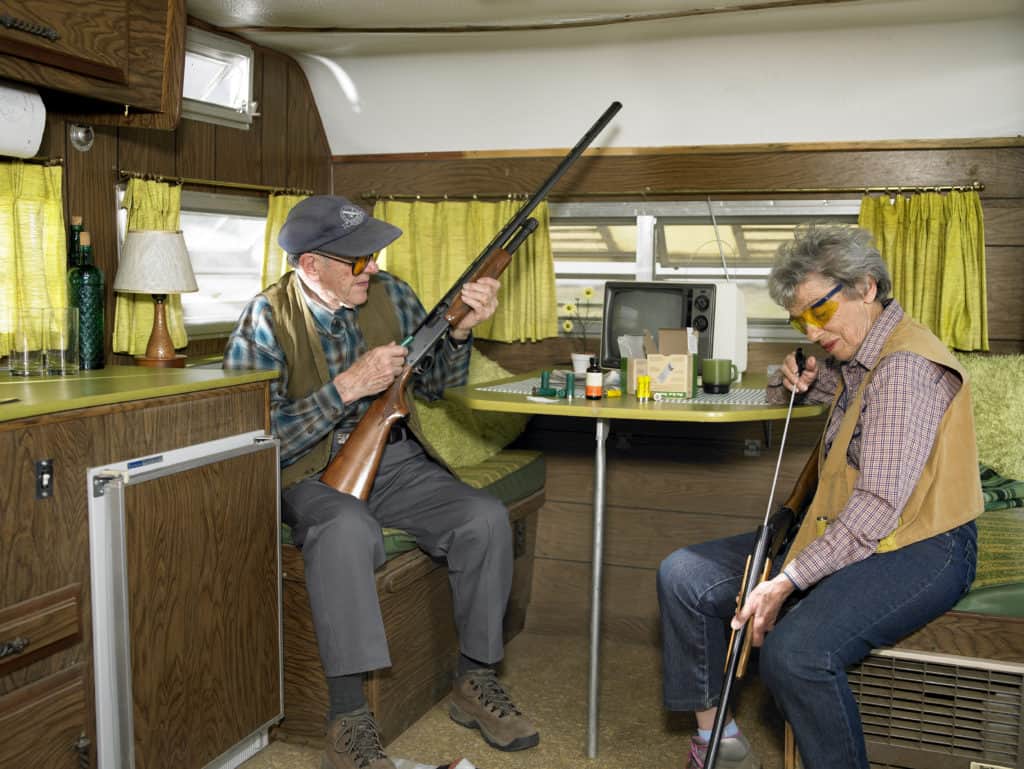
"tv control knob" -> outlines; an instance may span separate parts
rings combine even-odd
[[[709,298],[705,295],[701,294],[696,297],[694,301],[695,306],[699,311],[703,312],[707,310],[710,306],[710,302]]]
[[[708,319],[704,316],[698,316],[693,319],[693,328],[699,332],[703,332],[707,330],[709,326]]]

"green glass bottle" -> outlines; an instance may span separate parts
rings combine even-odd
[[[71,218],[68,248],[68,258],[67,267],[70,269],[78,265],[80,258],[80,236],[83,230],[83,220],[81,216],[73,215]]]
[[[87,370],[102,369],[104,365],[104,277],[102,271],[92,263],[92,253],[91,236],[88,231],[82,231],[79,240],[79,263],[68,271],[69,291],[69,305],[79,309],[79,359],[80,369]]]

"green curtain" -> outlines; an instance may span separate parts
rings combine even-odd
[[[429,311],[499,231],[521,209],[522,201],[404,201],[382,200],[375,205],[374,216],[402,228],[404,235],[388,247],[381,258],[381,266],[410,284]],[[534,208],[533,216],[540,223],[537,229],[516,252],[512,262],[500,278],[499,309],[494,316],[473,330],[477,338],[508,342],[533,341],[558,335],[554,264],[550,245],[548,208],[545,202]]]
[[[128,231],[143,230],[176,231],[180,229],[180,210],[181,186],[151,180],[130,179],[121,206],[128,211],[127,227]],[[150,295],[119,292],[116,296],[113,337],[113,352],[136,355],[145,353],[153,325],[154,303]],[[174,348],[182,348],[188,344],[180,295],[172,294],[167,297],[165,308],[168,329]]]
[[[952,191],[945,195],[932,192],[915,194],[909,197],[866,197],[862,200],[858,224],[873,234],[878,248],[890,269],[893,281],[893,293],[908,314],[925,324],[949,347],[961,350],[989,350],[983,218],[980,197],[976,191]]]
[[[26,163],[19,160],[0,161],[0,357],[6,357],[10,351],[14,320],[18,310],[67,307],[67,250],[62,201],[62,167]]]
[[[265,243],[264,258],[261,274],[261,287],[265,288],[273,284],[286,272],[293,268],[287,263],[287,255],[277,242],[279,232],[290,210],[299,202],[307,197],[303,195],[273,194],[269,196],[265,235]]]

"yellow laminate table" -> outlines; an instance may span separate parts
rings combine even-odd
[[[639,402],[635,396],[625,395],[593,401],[578,396],[571,399],[531,398],[525,393],[498,392],[481,389],[498,385],[514,386],[537,379],[539,372],[533,374],[446,389],[444,397],[473,409],[521,414],[561,416],[594,419],[596,427],[595,438],[592,571],[587,756],[594,759],[597,754],[597,727],[600,611],[606,472],[606,443],[611,419],[623,419],[657,421],[721,423],[780,420],[786,417],[788,405],[750,405],[693,401],[676,402],[656,401]],[[733,387],[764,391],[768,379],[764,375],[748,375]],[[817,416],[827,411],[824,405],[802,405],[793,407],[792,417],[797,418]]]

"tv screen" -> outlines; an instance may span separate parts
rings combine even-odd
[[[604,310],[601,341],[601,364],[606,367],[619,367],[621,360],[618,337],[624,335],[639,335],[649,334],[657,340],[657,331],[662,328],[684,328],[687,324],[689,285],[675,283],[622,283],[608,282],[605,287]]]

